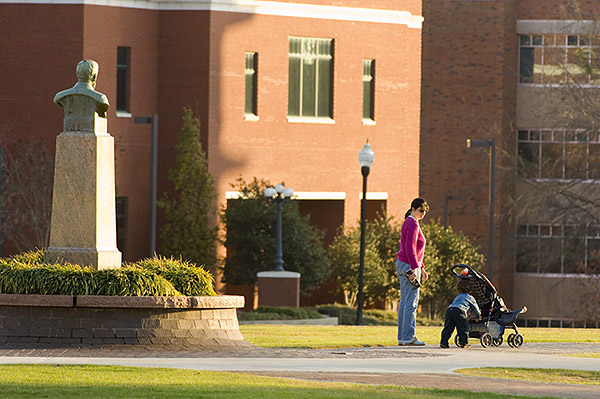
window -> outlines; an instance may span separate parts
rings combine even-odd
[[[333,76],[333,39],[324,39],[289,37],[289,77],[288,116],[295,117],[324,118],[332,118]]]
[[[600,37],[591,37],[587,35],[572,35],[549,34],[545,35],[519,35],[519,82],[523,84],[562,84],[567,83],[600,85],[600,65],[597,52],[600,48]]]
[[[130,47],[118,47],[117,52],[117,95],[116,110],[119,111],[129,113],[130,111],[129,97],[130,87]]]
[[[600,180],[600,141],[599,132],[595,131],[539,129],[541,130],[518,130],[519,176],[525,178],[558,179],[591,180]]]
[[[123,254],[125,253],[126,245],[126,222],[127,218],[128,198],[126,197],[116,197],[116,226],[117,246],[120,252]]]
[[[516,238],[517,254],[516,271],[531,273],[557,273],[567,274],[582,273],[582,268],[587,267],[595,268],[600,260],[600,226],[592,225],[587,226],[530,224],[518,226]]]
[[[363,62],[363,113],[362,118],[366,121],[374,121],[374,82],[375,84],[374,75],[374,60],[364,59]]]
[[[247,52],[245,54],[245,116],[257,116],[257,53]]]

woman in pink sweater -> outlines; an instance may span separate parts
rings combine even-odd
[[[401,294],[398,307],[398,345],[425,345],[425,342],[418,340],[415,335],[416,323],[416,315],[418,304],[420,282],[427,280],[428,275],[424,268],[423,260],[426,241],[418,223],[430,209],[427,203],[423,198],[417,198],[412,201],[411,206],[405,216],[405,220],[401,229],[400,250],[397,254],[395,265],[399,277]]]

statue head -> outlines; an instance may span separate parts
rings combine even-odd
[[[77,78],[81,82],[86,82],[90,83],[94,87],[95,87],[97,75],[98,75],[99,66],[98,63],[92,60],[87,59],[81,61],[77,64],[76,71]]]

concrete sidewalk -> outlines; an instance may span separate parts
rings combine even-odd
[[[550,344],[527,344],[519,349],[506,347],[485,348],[475,345],[470,349],[461,349],[454,347],[447,349],[432,346],[418,347],[394,347],[327,349],[275,349],[252,347],[245,347],[219,351],[156,350],[152,348],[139,348],[117,347],[102,349],[71,348],[67,349],[0,349],[0,364],[28,363],[33,364],[87,364],[182,368],[198,370],[232,371],[329,372],[356,373],[425,373],[448,374],[459,368],[487,367],[559,368],[566,369],[600,371],[600,358],[565,356],[574,353],[600,353],[600,344]]]

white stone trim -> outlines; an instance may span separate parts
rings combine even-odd
[[[300,273],[288,271],[262,271],[257,273],[257,277],[260,278],[280,278],[295,279],[299,279],[301,275]]]
[[[387,200],[388,198],[388,192],[367,192],[366,195],[366,199],[369,200]],[[362,191],[360,194],[359,192],[359,199],[363,200],[362,199],[363,195]]]
[[[346,200],[346,192],[295,192],[291,199],[298,200]],[[240,191],[228,191],[224,194],[226,199],[236,199],[240,197]],[[370,199],[369,194],[366,198]]]
[[[338,20],[360,22],[387,23],[392,24],[405,25],[410,28],[421,29],[424,17],[418,15],[414,15],[407,11],[366,8],[333,6],[252,0],[122,0],[0,0],[0,4],[71,4],[94,5],[155,10],[179,10],[214,11],[292,17]]]

